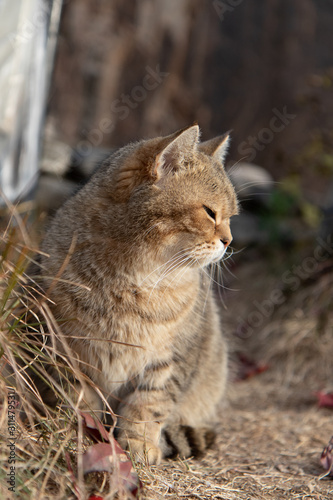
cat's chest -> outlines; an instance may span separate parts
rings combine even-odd
[[[147,367],[155,363],[163,362],[163,360],[172,358],[172,350],[169,346],[165,346],[154,353],[147,349],[138,348],[137,346],[130,347],[118,346],[111,358],[104,349],[99,351],[99,359],[102,369],[99,384],[106,389],[116,394],[123,389],[124,385],[131,384],[134,388],[143,376]]]
[[[199,276],[193,272],[188,278],[175,286],[171,281],[151,284],[144,286],[135,286],[131,284],[120,286],[111,282],[98,292],[100,299],[103,303],[104,314],[103,319],[113,337],[118,336],[125,338],[136,340],[139,336],[148,338],[150,344],[158,331],[159,338],[168,335],[167,331],[184,321],[190,316],[199,298],[200,290]]]
[[[99,359],[103,376],[100,383],[105,384],[116,392],[121,388],[125,381],[134,380],[144,372],[147,366],[167,362],[173,358],[175,346],[181,340],[191,336],[197,328],[198,316],[194,311],[199,298],[198,284],[194,281],[172,291],[161,288],[152,291],[150,288],[133,290],[129,289],[115,294],[114,291],[104,295],[105,305],[110,304],[107,313],[94,325],[99,329],[99,338],[105,338],[105,343],[95,342],[95,352]],[[92,337],[96,335],[96,330],[89,329]]]

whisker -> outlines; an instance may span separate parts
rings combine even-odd
[[[247,182],[246,182],[243,184],[238,188],[236,188],[237,194],[238,194],[247,189],[253,186],[255,187],[259,187],[261,185],[267,185],[267,181],[251,181]],[[275,183],[273,184],[277,184],[279,183]],[[261,194],[260,192],[259,194]]]
[[[186,262],[188,258],[189,257],[183,257],[181,258],[183,259],[176,263],[173,263],[173,265],[165,271],[162,275],[156,282],[153,287],[148,299],[148,304],[149,302],[151,297],[156,287],[159,283],[173,272],[180,268],[181,267],[183,267],[184,262]],[[169,283],[169,285],[165,288],[167,289],[168,287],[171,283]],[[163,294],[164,295],[166,289]],[[174,280],[170,281],[172,282]]]
[[[232,250],[232,255],[236,255],[242,252],[246,249],[246,247],[242,247],[241,249],[236,250],[232,247],[229,246],[228,248],[231,250]]]
[[[160,282],[164,279],[174,271],[180,267],[186,261],[188,257],[187,258],[184,254],[183,256],[179,256],[177,260],[176,261],[172,263],[172,265],[167,268],[159,278],[155,284],[154,286],[155,288],[156,284]]]
[[[173,268],[178,266],[180,262],[179,261],[183,259],[187,260],[187,254],[190,249],[191,248],[178,252],[181,254],[176,257],[178,258],[176,258],[171,259],[174,261],[172,263],[169,261],[171,265],[166,269],[164,270],[162,274],[159,278],[158,281],[162,281],[160,280],[163,279],[175,269]]]
[[[209,277],[208,283],[207,290],[204,303],[203,306],[203,313],[205,312],[207,301],[209,296],[212,289],[212,285],[213,283],[212,278],[213,266],[214,265],[210,266],[211,273]]]
[[[184,262],[187,260],[189,261],[184,267],[183,272],[176,283],[176,284],[179,283],[179,282],[187,270],[194,262],[192,258],[191,257],[187,257]],[[177,274],[169,283],[166,287],[165,291],[163,293],[162,297],[163,297],[167,290],[179,275],[182,271],[182,268]],[[182,265],[181,267],[183,267]]]
[[[228,175],[234,171],[238,166],[239,168],[239,164],[245,160],[246,162],[247,158],[248,157],[243,157],[238,160],[231,166],[227,169],[227,173]]]
[[[189,246],[189,248],[181,250],[178,252],[166,262],[163,264],[154,269],[151,273],[148,274],[139,285],[140,286],[152,275],[156,273],[159,270],[166,266],[167,266],[175,261],[180,257],[184,257],[186,254],[191,248]]]
[[[224,290],[225,290],[224,285],[223,278],[223,274],[221,266],[219,266],[221,265],[217,266],[217,278],[218,282],[222,284],[222,287],[218,287],[218,292],[220,300],[224,308],[226,309],[226,306],[223,294]]]
[[[226,290],[231,291],[239,291],[238,289],[234,289],[227,287],[224,285],[222,285],[212,278],[211,278],[213,282],[219,286],[220,287]],[[197,261],[202,271],[209,277],[209,276],[206,271],[204,267]]]
[[[231,253],[224,259],[223,259],[220,261],[224,268],[233,278],[237,278],[232,272],[229,268],[226,262],[227,260],[232,259],[232,257],[233,253]],[[221,273],[222,275],[222,269],[220,269]],[[232,261],[233,263],[233,260]]]

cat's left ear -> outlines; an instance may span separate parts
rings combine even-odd
[[[230,144],[230,136],[228,131],[227,133],[221,136],[216,137],[210,140],[204,142],[199,145],[198,150],[212,157],[223,164],[229,148]]]
[[[194,125],[185,129],[183,129],[163,139],[163,149],[157,156],[155,160],[154,171],[153,173],[157,180],[161,180],[167,175],[181,169],[185,158],[190,154],[197,150],[200,132],[198,125]]]

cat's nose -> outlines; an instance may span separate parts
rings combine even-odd
[[[222,244],[223,244],[225,249],[229,246],[232,240],[232,238],[226,239],[228,238],[224,238],[220,239],[220,240]]]
[[[221,243],[223,244],[225,250],[228,246],[229,246],[232,241],[232,234],[230,228],[229,221],[222,221],[217,228],[217,234]]]

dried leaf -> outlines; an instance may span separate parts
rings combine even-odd
[[[329,475],[333,476],[333,436],[332,436],[328,444],[323,450],[322,454],[321,455],[320,462],[323,467],[327,472],[326,476],[327,475]]]

